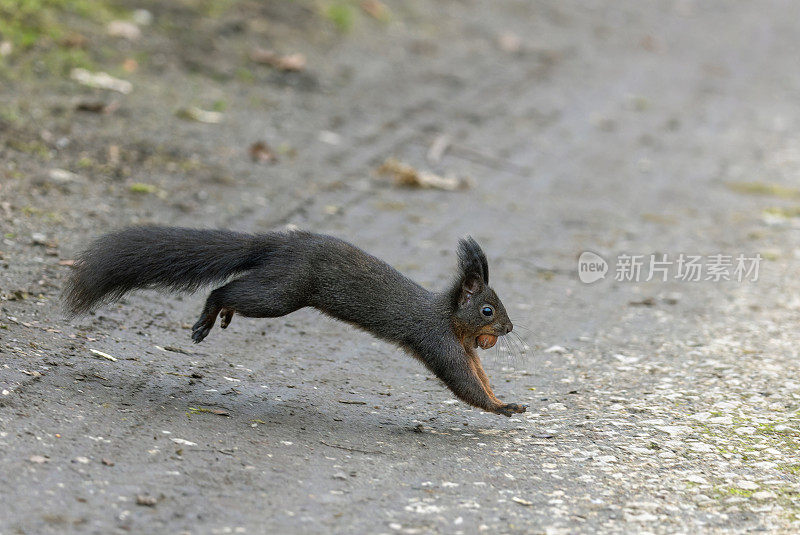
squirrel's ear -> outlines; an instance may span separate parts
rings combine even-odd
[[[468,305],[473,295],[483,290],[484,285],[481,277],[475,274],[470,274],[462,279],[458,302],[459,307],[464,307]]]
[[[458,253],[460,276],[458,294],[459,292],[458,305],[461,307],[468,304],[473,294],[477,293],[483,290],[488,283],[488,263],[485,255],[475,240],[471,236],[461,240],[460,239]]]

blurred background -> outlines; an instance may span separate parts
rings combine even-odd
[[[266,532],[640,532],[756,530],[795,533],[800,512],[797,350],[800,199],[799,4],[790,1],[748,2],[675,0],[648,2],[305,0],[144,1],[0,0],[0,443],[4,451],[0,483],[14,495],[0,506],[0,531]],[[197,347],[189,345],[189,329],[205,295],[174,298],[146,291],[69,324],[59,314],[58,293],[75,255],[91,238],[113,228],[144,223],[266,231],[293,225],[346,238],[433,290],[450,281],[457,238],[474,235],[490,259],[493,286],[506,304],[520,338],[483,356],[498,398],[532,405],[527,414],[506,421],[454,402],[419,365],[389,346],[306,310],[278,320],[238,320]],[[761,257],[757,280],[680,280],[674,263],[666,280],[646,277],[650,255],[676,261],[680,254],[702,256]],[[578,278],[578,257],[590,250],[609,264],[605,278],[588,285]],[[640,255],[644,262],[639,280],[616,279],[619,255]]]

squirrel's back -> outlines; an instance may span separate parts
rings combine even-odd
[[[238,274],[251,271],[263,282],[273,281],[326,313],[346,322],[373,318],[376,324],[385,325],[388,320],[401,321],[410,316],[418,316],[430,302],[430,293],[381,260],[342,240],[326,235],[297,231],[250,234],[226,230],[211,230],[153,226],[126,228],[100,237],[79,255],[63,295],[67,313],[73,315],[84,313],[99,305],[112,301],[137,288],[153,288],[177,291],[194,291],[209,284],[222,282]],[[411,310],[408,303],[416,304]]]

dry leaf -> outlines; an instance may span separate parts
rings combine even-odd
[[[138,62],[132,58],[128,58],[123,61],[122,66],[123,70],[129,73],[135,72],[139,66]]]
[[[171,438],[170,440],[175,443],[180,445],[189,446],[196,446],[197,444],[188,440],[179,438]]]
[[[66,48],[86,48],[89,42],[88,38],[81,34],[76,32],[72,32],[65,37],[60,40],[60,45]]]
[[[153,507],[157,504],[157,499],[151,496],[140,494],[136,496],[136,503],[137,505]]]
[[[360,4],[361,9],[366,13],[377,20],[382,21],[387,21],[390,17],[390,12],[386,5],[378,0],[363,0]]]
[[[90,352],[95,355],[101,357],[110,361],[115,362],[119,359],[101,351],[93,349],[89,349]]]
[[[223,114],[219,112],[203,110],[196,107],[180,108],[176,113],[176,116],[182,119],[191,120],[203,123],[212,124],[216,124],[221,122],[223,118]]]
[[[82,111],[96,113],[109,114],[115,112],[119,107],[119,101],[113,101],[107,104],[100,101],[93,101],[91,102],[81,102],[76,105],[76,111]]]
[[[470,188],[470,184],[468,180],[454,177],[443,177],[430,172],[420,171],[409,165],[392,158],[388,158],[381,166],[378,170],[378,173],[393,176],[396,185],[402,187],[428,189],[437,189],[451,191]]]
[[[113,77],[107,73],[103,72],[94,73],[82,68],[73,68],[70,74],[71,78],[84,85],[91,87],[116,91],[125,94],[131,93],[133,87],[131,82]]]
[[[296,72],[304,70],[307,62],[305,55],[301,53],[296,53],[285,55],[280,55],[274,51],[260,48],[255,48],[251,51],[250,58],[254,62],[271,66],[280,70]]]
[[[107,32],[109,36],[123,38],[132,41],[138,40],[141,36],[141,31],[137,25],[131,22],[120,20],[115,20],[108,23],[107,28]]]
[[[249,149],[249,153],[252,161],[259,163],[273,163],[277,161],[277,159],[274,153],[268,145],[263,141],[259,141],[252,144]]]

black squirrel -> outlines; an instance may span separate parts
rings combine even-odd
[[[236,313],[246,317],[280,317],[309,305],[335,318],[361,328],[386,341],[396,343],[423,362],[460,399],[473,406],[505,416],[525,412],[527,406],[502,402],[495,397],[476,351],[477,347],[488,348],[514,328],[500,299],[488,285],[488,260],[478,244],[470,237],[460,240],[458,250],[459,270],[456,279],[446,291],[439,293],[428,291],[381,260],[338,238],[302,231],[294,231],[248,234],[225,230],[207,230],[151,226],[129,227],[100,237],[79,256],[62,295],[68,316],[86,313],[99,304],[112,302],[135,288],[158,288],[176,291],[194,291],[203,286],[237,277],[211,292],[191,335],[197,344],[207,336],[219,315],[224,330]]]

